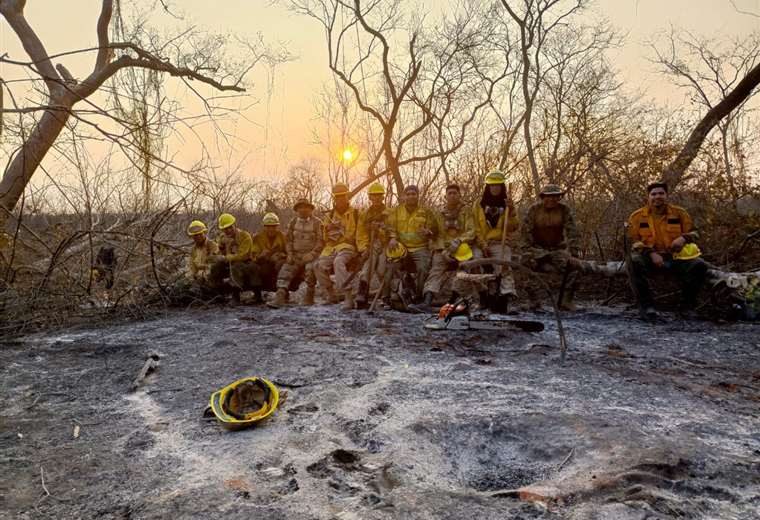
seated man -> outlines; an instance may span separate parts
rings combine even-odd
[[[390,211],[386,220],[389,236],[388,249],[393,250],[400,244],[406,249],[408,258],[413,264],[416,272],[414,301],[419,302],[422,298],[423,289],[430,269],[431,257],[431,249],[430,244],[438,240],[441,234],[439,228],[439,218],[433,210],[419,205],[419,188],[415,185],[408,185],[404,190],[402,204]],[[394,262],[388,264],[384,277],[383,300],[386,305],[390,303],[391,281],[396,274],[403,262]]]
[[[286,238],[286,261],[279,273],[277,283],[277,292],[274,303],[276,305],[283,305],[288,302],[288,290],[296,290],[303,279],[307,285],[303,301],[303,305],[313,305],[314,301],[316,281],[316,262],[323,248],[322,231],[322,222],[313,215],[314,206],[306,199],[299,199],[294,206],[297,216],[291,220],[287,227]]]
[[[454,291],[456,296],[461,295],[473,300],[477,295],[473,284],[456,281],[455,276],[459,263],[456,257],[469,259],[475,256],[482,256],[475,249],[476,234],[474,218],[470,207],[463,204],[461,200],[461,191],[459,186],[454,183],[446,187],[446,202],[445,207],[439,216],[439,228],[444,231],[433,254],[431,271],[424,286],[423,306],[430,306],[435,298],[439,296],[445,286],[450,285]],[[470,251],[462,257],[463,249]]]
[[[485,176],[485,188],[481,198],[473,207],[477,238],[477,244],[484,256],[511,261],[511,248],[505,243],[503,252],[501,246],[503,235],[508,240],[519,227],[513,201],[509,196],[505,182],[505,175],[501,171],[495,170]],[[488,302],[480,301],[485,308],[487,302],[492,311],[507,312],[510,300],[516,296],[514,279],[511,269],[507,266],[496,266],[492,271],[499,275],[500,280],[498,286],[489,288],[489,295],[481,294],[481,300],[487,296]]]
[[[565,192],[558,186],[552,184],[544,187],[539,194],[541,201],[531,206],[526,212],[521,229],[522,263],[536,272],[567,274],[562,299],[558,304],[564,310],[575,310],[573,299],[577,284],[577,272],[579,268],[579,236],[572,210],[560,201]],[[531,284],[527,292],[533,308],[540,308],[540,296]]]
[[[233,303],[239,303],[241,291],[252,290],[254,293],[254,301],[259,304],[263,301],[261,293],[261,281],[258,267],[252,260],[253,242],[250,233],[240,229],[235,225],[236,221],[235,216],[225,213],[218,218],[218,226],[222,233],[219,239],[219,255],[212,257],[210,271],[208,279],[211,286],[215,288],[223,288],[225,278],[229,278],[232,292]]]
[[[218,245],[212,240],[208,239],[206,226],[201,220],[193,220],[188,227],[187,234],[192,240],[193,244],[187,259],[187,268],[184,277],[180,278],[169,290],[172,301],[177,304],[185,304],[194,298],[209,299],[218,292],[218,288],[213,288],[209,282],[210,270],[212,259],[218,255]]]
[[[358,252],[362,255],[361,262],[362,266],[359,277],[359,287],[356,302],[357,308],[363,308],[367,306],[369,292],[374,278],[382,280],[384,276],[386,267],[386,256],[384,252],[384,247],[387,243],[387,234],[385,224],[388,211],[384,202],[385,194],[385,188],[379,183],[374,183],[369,187],[367,192],[370,203],[369,207],[360,213],[357,234],[357,244]]]
[[[262,219],[263,229],[253,237],[252,256],[258,267],[263,291],[275,291],[278,274],[287,257],[285,236],[279,229],[279,217],[274,213],[266,213]]]
[[[681,304],[680,311],[688,317],[693,316],[699,291],[704,282],[708,268],[707,264],[701,258],[679,259],[678,254],[686,244],[692,244],[697,240],[698,234],[686,209],[668,203],[668,185],[663,182],[656,182],[647,186],[648,204],[631,214],[628,221],[628,238],[631,243],[631,263],[629,271],[632,286],[636,295],[641,316],[645,320],[656,319],[656,314],[652,296],[646,276],[655,271],[664,271],[675,274],[682,284]]]
[[[356,241],[358,221],[358,211],[349,205],[349,187],[343,183],[338,183],[332,187],[334,207],[325,217],[323,224],[323,235],[324,247],[318,261],[316,274],[320,286],[326,291],[329,303],[338,303],[345,294],[344,309],[354,309],[354,294],[351,288],[346,286],[349,282],[349,275],[350,264],[356,255]],[[332,271],[335,275],[335,285],[330,277]],[[334,286],[338,288],[337,293]]]

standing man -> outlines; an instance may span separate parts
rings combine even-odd
[[[637,298],[641,317],[646,320],[652,320],[657,317],[652,296],[646,276],[655,271],[663,271],[674,274],[680,281],[682,286],[680,311],[687,317],[693,317],[697,296],[704,282],[708,267],[704,260],[698,257],[692,258],[677,258],[686,244],[694,244],[698,237],[691,218],[685,209],[668,203],[668,185],[663,182],[654,182],[647,187],[648,197],[648,205],[632,213],[628,221],[628,237],[631,243],[631,283]]]
[[[442,231],[442,237],[439,243],[439,247],[433,254],[431,271],[424,286],[423,305],[430,306],[435,298],[439,295],[448,279],[456,272],[459,262],[456,257],[461,246],[465,244],[470,250],[468,257],[481,255],[475,252],[476,232],[472,209],[462,204],[460,187],[456,184],[451,184],[446,187],[445,206],[439,217],[439,227]],[[464,289],[471,293],[476,291],[471,284],[465,284],[466,288],[460,283],[454,282],[454,292],[459,293]]]
[[[269,213],[265,214],[262,220],[263,228],[260,232],[255,235],[253,239],[253,258],[259,269],[260,277],[262,281],[262,289],[266,291],[275,291],[278,274],[285,261],[287,256],[286,249],[286,238],[279,228],[280,221],[278,216],[274,213]]]
[[[274,303],[276,305],[283,305],[287,303],[289,289],[297,290],[301,280],[305,280],[307,286],[303,301],[303,305],[314,305],[316,279],[315,271],[317,260],[323,248],[322,229],[322,222],[313,215],[314,206],[306,199],[299,199],[294,206],[297,215],[288,224],[286,236],[286,261],[279,274],[277,284],[277,292]]]
[[[509,196],[505,182],[505,174],[498,170],[494,170],[486,175],[484,191],[480,201],[476,201],[473,209],[475,221],[478,247],[483,251],[484,256],[498,259],[511,260],[511,248],[505,243],[503,252],[501,247],[502,237],[506,231],[507,240],[518,228],[518,221],[513,202]],[[494,300],[490,306],[492,310],[500,312],[507,312],[510,300],[516,296],[515,284],[511,269],[507,266],[494,266],[494,272],[500,275],[499,287],[489,286],[489,293],[494,293]]]
[[[551,184],[544,187],[540,193],[540,202],[533,205],[527,210],[521,229],[522,262],[536,272],[568,274],[560,306],[564,310],[575,310],[573,299],[577,284],[577,270],[579,266],[579,235],[572,210],[560,201],[565,192],[557,185]],[[541,307],[535,290],[529,290],[529,297],[533,308]]]
[[[356,301],[357,308],[363,308],[367,306],[369,292],[372,282],[370,275],[374,278],[376,274],[378,280],[383,280],[386,268],[386,257],[384,253],[384,247],[388,240],[385,222],[388,214],[388,210],[384,202],[385,198],[385,188],[379,183],[374,183],[367,190],[370,206],[365,210],[360,212],[357,236],[357,248],[362,257],[362,268],[360,274],[359,288]]]
[[[219,215],[218,226],[222,232],[219,242],[219,255],[212,258],[209,280],[213,287],[223,287],[225,278],[229,277],[232,287],[232,295],[233,303],[239,303],[241,291],[251,290],[254,292],[254,302],[259,303],[263,302],[261,291],[261,281],[258,267],[252,260],[253,248],[253,241],[250,233],[237,227],[235,217],[227,213]]]
[[[352,289],[345,286],[349,276],[349,262],[355,257],[357,250],[356,242],[358,222],[358,211],[349,205],[349,187],[343,183],[336,183],[332,189],[334,207],[325,217],[323,224],[323,235],[324,247],[319,258],[317,268],[317,278],[320,285],[326,292],[330,303],[339,303],[341,295],[345,294],[344,309],[354,309],[354,295]],[[330,275],[333,271],[335,275],[335,284],[331,280]],[[336,284],[339,292],[334,291]]]
[[[419,188],[415,185],[409,185],[404,189],[403,198],[403,203],[389,212],[387,219],[387,223],[389,238],[388,249],[394,249],[400,244],[404,245],[414,265],[416,272],[416,301],[421,301],[423,289],[430,269],[431,259],[431,246],[436,247],[441,237],[438,217],[433,210],[419,205]],[[385,273],[383,299],[387,302],[390,296],[390,283],[397,270],[400,263],[388,263]]]

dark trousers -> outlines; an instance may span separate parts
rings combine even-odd
[[[698,294],[705,280],[708,267],[705,261],[700,258],[688,260],[675,260],[668,255],[664,255],[665,262],[662,268],[655,267],[648,254],[643,254],[632,253],[631,258],[632,263],[631,276],[631,283],[636,295],[640,307],[653,306],[653,297],[646,277],[656,271],[664,271],[677,277],[681,285],[681,304],[683,308],[695,308]]]

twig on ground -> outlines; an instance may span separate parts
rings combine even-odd
[[[46,494],[46,496],[51,496],[51,494],[46,486],[45,481],[44,474],[44,470],[42,466],[40,466],[41,483],[42,487]]]
[[[130,390],[133,392],[137,390],[144,381],[148,374],[155,370],[159,364],[160,355],[156,351],[151,351],[148,355],[146,360],[143,366],[135,380],[132,385]]]

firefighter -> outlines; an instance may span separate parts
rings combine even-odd
[[[372,281],[370,275],[374,279],[376,274],[378,280],[383,280],[386,268],[386,257],[383,251],[388,239],[385,221],[389,210],[384,203],[385,195],[385,188],[379,183],[375,183],[369,186],[367,193],[370,203],[368,208],[360,212],[357,236],[357,244],[358,252],[362,255],[361,260],[362,266],[359,277],[359,287],[356,300],[357,308],[366,308]]]
[[[544,187],[540,193],[540,202],[533,205],[526,211],[521,227],[521,259],[523,264],[535,271],[545,273],[560,273],[567,276],[560,306],[564,310],[575,310],[573,299],[577,284],[577,272],[581,264],[579,260],[579,236],[572,209],[560,201],[565,192],[557,185],[551,184]],[[540,301],[534,289],[527,292],[533,308],[540,308]]]
[[[258,267],[263,291],[275,291],[278,274],[286,259],[286,238],[279,228],[280,223],[279,218],[276,214],[271,212],[265,214],[262,220],[263,229],[253,237],[252,256]]]
[[[325,216],[323,223],[323,236],[324,246],[318,261],[316,273],[319,284],[326,293],[330,303],[338,303],[344,296],[344,309],[353,309],[355,301],[352,288],[346,286],[349,281],[351,267],[357,252],[358,211],[350,206],[349,199],[349,187],[343,183],[337,183],[332,188],[334,206]],[[330,278],[331,271],[335,276],[335,284]]]
[[[505,174],[498,170],[493,170],[485,176],[485,186],[481,199],[474,204],[473,208],[477,238],[477,244],[484,256],[498,259],[511,260],[511,248],[505,243],[503,252],[501,246],[503,236],[509,239],[519,227],[513,201],[509,195],[505,181]],[[493,293],[489,306],[492,310],[500,312],[507,312],[510,301],[516,296],[515,285],[513,275],[509,267],[494,266],[493,272],[499,274],[500,279],[497,287],[493,285],[489,288],[489,293]],[[487,295],[481,293],[481,300]],[[486,302],[481,301],[481,305]]]
[[[630,269],[631,284],[636,295],[641,317],[646,320],[654,320],[657,316],[650,288],[646,276],[656,271],[663,271],[674,275],[679,279],[682,289],[680,311],[687,318],[693,317],[698,295],[707,274],[708,266],[705,261],[698,256],[698,248],[691,246],[685,249],[687,254],[681,253],[687,245],[694,244],[699,237],[689,213],[683,208],[668,203],[668,185],[663,182],[654,182],[647,187],[648,199],[647,205],[633,212],[628,220],[628,238],[631,244]]]
[[[261,291],[261,281],[257,264],[253,260],[253,241],[249,232],[238,228],[235,217],[227,212],[219,215],[218,224],[219,229],[222,233],[219,239],[219,255],[212,258],[209,279],[210,284],[216,288],[224,288],[226,277],[230,280],[233,304],[240,303],[240,295],[242,291],[252,290],[254,294],[254,304],[263,302]]]
[[[405,256],[413,263],[416,274],[414,299],[418,303],[422,298],[423,288],[430,269],[431,259],[431,246],[435,247],[436,241],[440,239],[439,220],[434,210],[419,205],[419,188],[415,185],[407,185],[403,193],[403,203],[390,211],[386,220],[389,235],[388,250],[393,251],[399,249],[405,250]],[[388,305],[390,298],[390,283],[403,261],[388,263],[385,273],[383,295],[384,302]]]
[[[293,208],[296,212],[296,217],[292,219],[288,225],[286,235],[286,261],[279,273],[277,284],[277,293],[274,301],[274,305],[283,305],[288,302],[289,290],[297,290],[302,280],[306,282],[306,291],[302,304],[307,305],[313,305],[314,301],[316,282],[315,270],[317,261],[323,248],[322,227],[322,222],[313,215],[314,205],[306,199],[298,199]]]

